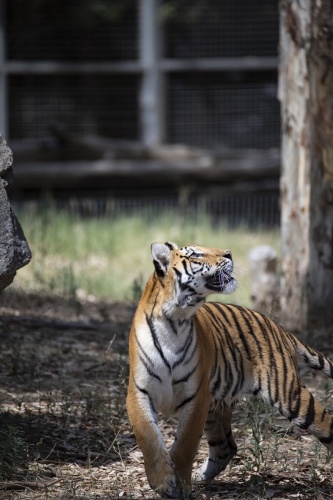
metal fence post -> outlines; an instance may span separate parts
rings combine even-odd
[[[6,78],[7,78],[5,66],[6,61],[5,58],[5,15],[4,0],[0,0],[0,133],[8,140],[7,125],[7,85]]]
[[[142,69],[142,75],[139,100],[141,139],[144,143],[150,146],[158,144],[165,140],[165,113],[164,77],[161,67],[160,62],[162,50],[162,39],[161,26],[158,19],[158,11],[160,4],[160,0],[140,0],[139,7],[139,36],[140,58]]]

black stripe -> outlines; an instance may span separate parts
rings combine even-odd
[[[283,375],[282,384],[283,402],[287,401],[288,396],[287,395],[290,390],[290,385],[285,382],[289,379],[288,374],[290,370],[288,369],[286,355],[285,357],[287,343],[285,342],[284,337],[285,331],[277,324],[271,321],[270,322],[271,325],[274,325],[274,329],[277,330],[276,335],[276,340],[279,346],[279,352],[280,360],[283,366],[283,370],[282,377]],[[289,363],[297,374],[297,367],[295,364],[295,360],[294,353],[288,349],[287,351],[289,355]],[[281,406],[281,399],[282,399],[280,394],[278,394],[278,398]]]
[[[322,370],[324,366],[324,355],[323,357],[322,353],[319,352],[317,353],[319,365],[319,369]]]
[[[253,394],[256,395],[260,392],[262,387],[261,380],[261,373],[259,372],[258,380],[256,381],[256,385],[257,383],[255,390],[254,388]]]
[[[272,328],[267,328],[267,324],[263,325],[260,321],[265,321],[265,317],[259,313],[251,311],[253,320],[255,321],[265,341],[269,351],[268,355],[269,355],[270,366],[264,365],[266,376],[267,374],[267,388],[269,395],[269,399],[272,405],[277,401],[273,400],[272,394],[272,390],[270,381],[273,374],[277,381],[279,376],[278,369],[276,363],[276,352],[273,348],[272,343],[272,339],[275,340],[273,336],[268,334],[270,329],[272,334]]]
[[[279,358],[283,366],[283,377],[282,381],[283,401],[287,401],[290,390],[290,386],[287,382],[289,379],[288,374],[289,372],[287,364],[286,355],[288,352],[289,356],[289,361],[292,366],[295,370],[295,373],[297,373],[297,368],[294,361],[294,353],[288,349],[288,345],[284,340],[285,334],[285,330],[279,325],[274,322],[268,318],[263,316],[263,320],[264,319],[272,335],[272,339],[273,339],[277,348],[276,350],[275,357],[279,356]],[[281,405],[281,395],[279,390],[280,386],[277,386],[277,392],[276,401],[274,402],[280,401]],[[297,384],[299,383],[297,378]]]
[[[202,272],[204,268],[204,264],[200,262],[194,262],[190,261],[189,263],[191,268],[192,275],[195,275]],[[197,265],[195,266],[201,265],[195,270],[193,269],[193,265]]]
[[[191,370],[185,375],[182,378],[174,380],[173,383],[173,385],[175,385],[179,383],[186,382],[187,382],[194,372],[195,372],[199,365],[199,360],[198,362],[192,370]]]
[[[194,347],[192,351],[189,356],[189,358],[184,361],[184,366],[190,363],[192,360],[197,351],[197,339],[194,346]]]
[[[218,365],[217,360],[218,362],[217,356],[218,358],[217,350],[217,346],[216,342],[215,335],[212,335],[212,339],[214,344],[214,367],[212,371],[211,372],[209,382],[210,382],[214,379],[217,369]],[[202,321],[206,324],[207,324],[207,316],[201,311],[204,310],[209,313],[209,309],[207,308],[205,304],[196,314],[201,317]]]
[[[174,320],[169,316],[169,314],[164,311],[163,312],[163,313],[166,319],[170,325],[173,332],[177,335],[178,333],[177,328],[176,328]]]
[[[210,303],[210,305],[215,307],[219,312],[220,314],[229,326],[233,326],[232,325],[223,308],[224,307],[222,304],[218,303]],[[205,309],[209,310],[208,305],[209,304],[206,304],[207,308]]]
[[[241,312],[248,328],[248,330],[255,343],[259,353],[260,360],[262,361],[264,360],[263,355],[262,345],[261,344],[257,337],[257,335],[252,326],[251,322],[249,318],[253,318],[252,317],[251,311],[245,308],[238,306],[238,308]]]
[[[216,381],[215,381],[211,392],[213,396],[214,396],[220,387],[221,385],[221,371],[219,366],[218,369],[218,373]]]
[[[247,354],[248,359],[251,360],[251,353],[247,340],[245,336],[242,328],[239,322],[234,310],[234,306],[225,305],[225,307],[230,313],[232,317],[238,333],[240,339],[244,347]]]
[[[290,410],[289,415],[289,420],[293,420],[299,416],[299,413],[301,404],[301,400],[300,396],[301,392],[301,387],[298,385],[292,392],[290,389],[289,406]],[[294,384],[289,384],[292,385]]]
[[[329,436],[331,437],[324,438],[326,437],[319,438],[319,441],[323,444],[330,444],[333,440],[333,435]]]
[[[142,388],[136,383],[134,379],[133,379],[135,386],[141,393],[148,397],[149,402],[151,409],[151,411],[157,415],[157,413],[154,406],[152,398],[148,391],[146,389]]]
[[[167,359],[166,359],[158,339],[154,324],[151,318],[150,319],[147,313],[146,314],[146,321],[150,329],[154,344],[155,347],[160,355],[161,358],[168,369],[170,374],[171,372],[171,366]]]
[[[333,378],[333,366],[332,361],[325,356],[323,354],[324,362],[326,362],[326,367],[324,364],[323,369],[323,370],[328,377]]]
[[[143,348],[137,336],[136,331],[134,331],[135,339],[138,345],[140,350],[145,357],[148,362],[153,366],[154,366],[154,364],[150,357],[148,355]]]
[[[184,400],[178,405],[177,406],[175,410],[177,412],[180,408],[184,406],[190,402],[194,399],[197,393],[196,391],[195,393],[190,396]]]
[[[309,359],[307,354],[303,352],[302,354],[301,352],[301,356],[303,360],[305,363],[309,363]]]
[[[161,378],[154,372],[153,372],[149,366],[143,358],[144,357],[140,356],[139,357],[141,361],[145,367],[149,375],[155,378],[161,382],[162,382]]]
[[[156,282],[159,281],[155,273],[154,272],[153,278],[153,282],[148,299],[148,303],[149,303],[152,295],[155,291],[156,286]]]
[[[189,332],[183,345],[176,353],[177,354],[179,354],[185,350],[186,351],[188,350],[189,346],[190,345],[193,338],[193,323],[191,323],[191,327]]]
[[[319,370],[325,370],[326,374],[331,378],[333,378],[333,365],[332,361],[325,356],[323,354],[312,348],[304,342],[299,339],[294,337],[290,332],[285,332],[289,337],[293,343],[298,353],[302,358],[312,369]],[[299,348],[298,344],[300,344],[306,352],[299,353]],[[316,361],[309,359],[308,354],[313,357]],[[325,361],[326,363],[329,366],[325,366]],[[318,365],[315,364],[317,361]]]
[[[181,408],[192,401],[195,398],[199,391],[203,381],[204,377],[202,377],[201,381],[197,389],[193,394],[186,398],[179,404],[176,406],[175,411],[176,412]]]
[[[182,278],[183,274],[176,268],[174,269],[177,277],[177,281],[181,291],[183,291],[187,289],[188,288],[188,284],[182,282]]]
[[[207,308],[214,320],[219,323],[219,327],[216,328],[216,336],[220,344],[219,354],[223,358],[225,370],[225,375],[224,379],[226,382],[223,392],[219,397],[225,397],[229,392],[234,383],[235,385],[231,396],[235,396],[242,386],[244,382],[244,372],[243,357],[239,347],[234,342],[229,331],[233,326],[229,319],[222,310],[219,304],[213,302],[213,304],[221,315],[216,317],[211,310]],[[226,343],[231,356],[233,360],[233,365],[236,371],[236,377],[233,376],[233,372],[230,361],[228,360],[224,343]],[[223,320],[229,323],[230,327],[228,328],[224,325]],[[221,334],[223,329],[223,339]]]
[[[173,369],[183,363],[184,360],[188,352],[190,347],[192,344],[194,336],[193,335],[193,328],[192,327],[190,333],[189,333],[184,347],[184,351],[181,357],[174,363],[172,367]],[[187,362],[184,364],[188,364],[188,360]]]
[[[192,276],[188,271],[186,261],[187,260],[183,259],[182,262],[184,269],[186,275],[191,277]]]
[[[304,421],[305,422],[300,425],[299,426],[303,429],[307,429],[313,423],[315,416],[315,404],[313,395],[310,392],[309,394],[309,400],[308,407],[306,412],[306,416]]]
[[[223,390],[218,394],[219,398],[225,397],[229,392],[232,386],[233,380],[233,376],[232,369],[227,356],[227,350],[225,347],[221,333],[216,332],[216,337],[218,340],[220,348],[219,350],[220,360],[222,357],[222,362],[220,361],[219,365],[223,364],[224,370],[224,374],[223,379],[224,385]]]
[[[228,393],[232,385],[234,384],[234,388],[232,392],[232,397],[234,397],[237,393],[243,384],[244,380],[244,371],[243,358],[240,349],[234,341],[229,332],[230,331],[225,331],[224,337],[226,341],[231,355],[233,359],[233,365],[236,371],[236,380],[233,376],[233,371],[230,363],[228,361],[230,375],[229,378],[229,384],[227,385]]]
[[[217,447],[225,444],[225,438],[221,439],[215,440],[208,440],[208,443],[209,447],[214,448],[212,447]]]
[[[272,363],[274,370],[270,372],[269,381],[269,392],[270,400],[271,404],[275,404],[281,399],[279,382],[281,379],[277,365],[277,358],[279,358],[283,365],[283,369],[284,379],[288,373],[284,354],[286,351],[286,347],[281,345],[281,338],[279,334],[276,330],[276,324],[267,317],[258,313],[261,319],[264,323],[265,330],[269,335],[267,336],[267,340],[270,344],[275,343],[274,358],[274,363]],[[287,396],[289,389],[288,384],[284,382],[283,384],[284,392],[284,401]]]

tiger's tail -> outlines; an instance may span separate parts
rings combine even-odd
[[[333,379],[333,362],[331,361],[321,353],[296,337],[289,332],[287,332],[288,336],[294,347],[296,352],[300,357],[307,365],[313,369],[322,371],[329,377]]]

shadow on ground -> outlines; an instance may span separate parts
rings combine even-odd
[[[55,297],[22,294],[10,289],[0,295],[0,498],[24,500],[106,499],[117,498],[147,499],[156,497],[147,483],[141,454],[137,448],[127,418],[125,403],[128,369],[127,345],[129,330],[135,306],[129,303],[110,303],[91,301],[70,301]],[[245,401],[236,406],[233,426],[239,452],[232,464],[215,482],[194,485],[197,499],[285,499],[290,498],[323,500],[332,498],[332,467],[324,449],[313,439],[295,432],[278,416],[266,417],[264,411],[258,411],[256,425],[260,431],[259,438],[254,435],[254,419]],[[313,371],[303,373],[307,385],[328,408],[332,408],[333,387]],[[168,421],[161,426],[163,436],[169,447],[174,437],[173,421]],[[202,440],[195,467],[200,467],[207,455],[207,443]],[[325,354],[330,354],[330,342],[324,344]]]

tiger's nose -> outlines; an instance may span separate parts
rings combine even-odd
[[[227,250],[225,250],[223,256],[223,257],[227,259],[232,260],[232,255],[231,251]]]

